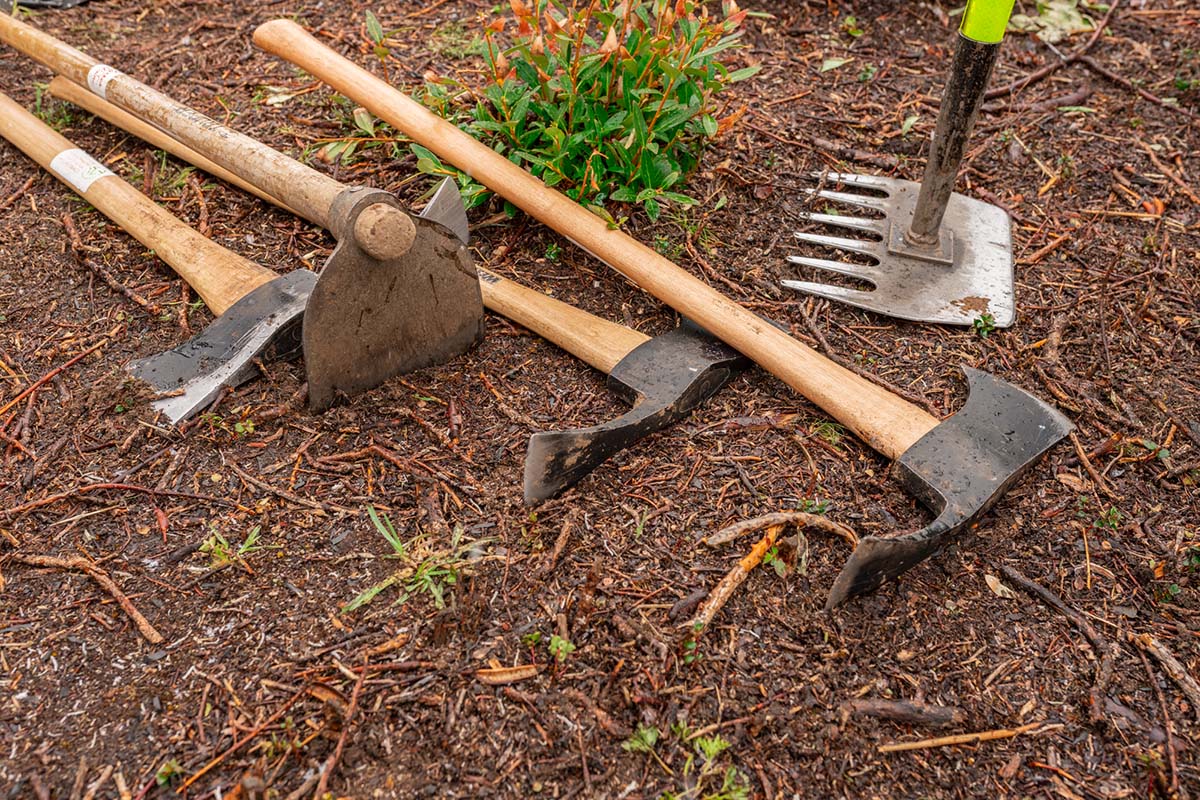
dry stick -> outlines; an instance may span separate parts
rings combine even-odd
[[[114,291],[124,296],[150,313],[157,316],[161,311],[159,306],[123,284],[116,280],[106,268],[86,256],[88,249],[83,243],[70,214],[63,214],[61,220],[70,237],[72,252],[77,262],[81,264],[97,275]]]
[[[1200,686],[1190,674],[1185,666],[1161,643],[1149,634],[1135,634],[1129,633],[1125,635],[1129,642],[1152,655],[1159,661],[1165,671],[1186,695],[1198,720],[1200,720]]]
[[[248,474],[229,458],[226,462],[245,482],[261,490],[274,494],[287,501],[325,512],[334,511],[349,514],[356,514],[354,510],[335,505],[309,500],[282,489],[277,488]]]
[[[1068,435],[1074,447],[1080,462],[1083,466],[1097,488],[1107,497],[1115,501],[1120,499],[1107,484],[1102,475],[1098,474],[1095,469],[1083,448],[1076,434],[1072,431]]]
[[[548,574],[554,570],[560,557],[568,542],[573,525],[571,516],[568,516],[563,522],[558,536],[543,571]]]
[[[229,507],[235,507],[235,503],[218,497],[164,489],[153,489],[132,484],[116,483],[98,483],[83,486],[8,509],[0,509],[0,515],[18,515],[43,506],[49,505],[76,495],[99,490],[111,489],[138,492],[153,495],[185,498],[223,505]]]
[[[974,733],[953,735],[912,742],[904,742],[879,746],[878,750],[882,753],[887,753],[965,744],[972,744],[999,739],[1010,738],[1023,734],[1043,726],[1042,722],[1034,722],[1012,729],[999,729]]]
[[[1001,565],[1001,573],[1025,592],[1055,608],[1086,636],[1097,654],[1098,662],[1094,683],[1089,692],[1089,719],[1094,723],[1104,722],[1104,713],[1106,688],[1111,679],[1115,649],[1079,612],[1069,606],[1050,590],[1026,577],[1012,566]]]
[[[1145,652],[1139,649],[1138,654],[1147,673],[1150,683],[1159,702],[1163,718],[1166,750],[1168,755],[1171,772],[1171,796],[1179,796],[1177,766],[1173,733],[1173,727],[1164,693],[1156,680],[1153,668]]]
[[[274,723],[288,711],[296,702],[307,694],[307,687],[298,691],[265,721],[256,727],[183,782],[176,793],[183,794],[195,782],[212,769],[220,764],[230,755],[261,734],[261,732]]]
[[[143,637],[154,644],[161,644],[165,639],[145,618],[103,569],[81,557],[74,557],[65,559],[48,556],[15,553],[8,556],[13,560],[32,566],[83,571],[96,581],[102,588],[110,594],[133,621]]]
[[[1142,140],[1138,140],[1137,144],[1148,156],[1157,169],[1180,188],[1183,193],[1191,200],[1193,204],[1200,206],[1200,198],[1196,194],[1182,179],[1177,173],[1162,162],[1157,156],[1151,147]]]
[[[813,528],[844,537],[853,547],[857,545],[857,535],[846,527],[819,516],[800,512],[783,512],[766,515],[729,526],[706,540],[709,545],[724,543],[745,534],[767,528],[767,532],[718,584],[688,624],[688,630],[684,643],[693,642],[709,626],[716,615],[755,568],[761,564],[767,552],[778,540],[781,533],[789,526],[800,528]]]
[[[340,760],[351,729],[354,717],[357,710],[362,687],[370,670],[363,668],[355,683],[344,719],[342,729],[333,753],[327,761],[321,772],[321,776],[313,796],[315,800],[320,800],[325,797],[329,778]]]
[[[0,416],[6,412],[30,394],[37,391],[40,387],[87,356],[109,343],[106,336],[90,348],[74,357],[67,362],[47,373],[7,403],[0,408]]]
[[[23,185],[12,194],[2,201],[0,201],[0,211],[6,210],[30,189],[39,175],[35,174],[27,179]]]
[[[842,704],[845,711],[851,715],[859,715],[875,717],[906,724],[940,727],[953,724],[961,724],[965,719],[965,715],[960,709],[949,707],[933,705],[915,701],[894,701],[882,699],[854,699]]]
[[[1171,103],[1136,85],[1122,76],[1101,65],[1089,56],[1080,56],[1075,60],[1103,77],[1119,85],[1164,108],[1177,112],[1195,120],[1200,120],[1200,115],[1186,108],[1175,103]]]
[[[1063,67],[1083,57],[1095,44],[1108,26],[1110,21],[1120,4],[1120,0],[1114,0],[1106,14],[1084,45],[1070,54],[1006,86],[990,90],[985,93],[985,100],[992,100],[1009,94],[1047,77]]]

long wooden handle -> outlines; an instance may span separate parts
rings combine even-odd
[[[213,120],[80,51],[8,15],[0,14],[0,40],[130,113],[164,131],[190,147],[204,153],[226,169],[235,170],[268,193],[282,200],[308,220],[320,221],[321,226],[329,229],[334,201],[344,188],[339,182]],[[406,214],[390,205],[375,205],[363,212],[353,233],[360,247],[378,259],[398,258],[408,251],[415,237],[415,226]]]
[[[253,38],[259,46],[306,70],[470,175],[554,230],[560,232],[652,294],[742,352],[832,415],[881,453],[895,459],[940,422],[937,418],[822,356],[772,326],[621,231],[609,229],[607,223],[357,65],[325,47],[296,24],[287,20],[273,20],[258,27]]]
[[[486,307],[513,320],[566,350],[606,374],[631,351],[649,339],[646,335],[603,319],[515,282],[480,269],[482,296]],[[189,147],[61,76],[56,76],[49,85],[49,91],[56,96],[73,102],[114,125],[214,175],[288,211],[296,212],[281,201],[238,175],[224,169]]]
[[[278,277],[276,273],[247,260],[212,242],[179,220],[100,164],[7,96],[0,94],[0,135],[73,189],[102,213],[161,258],[194,288],[214,314],[220,315],[251,290]]]
[[[47,88],[51,95],[74,104],[117,127],[134,135],[157,148],[165,151],[223,181],[237,187],[298,216],[303,216],[298,212],[234,173],[227,170],[158,129],[110,103],[63,76],[59,75],[53,78]],[[308,220],[319,225],[318,220]]]
[[[608,321],[537,291],[495,275],[487,270],[479,269],[482,292],[485,306],[520,324],[561,347],[592,366],[606,373],[634,349],[650,339],[647,335],[619,324]]]

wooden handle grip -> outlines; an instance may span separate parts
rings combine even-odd
[[[253,38],[259,46],[301,67],[451,163],[553,229],[560,232],[643,288],[749,357],[836,418],[881,453],[895,459],[940,422],[937,418],[809,349],[619,230],[609,229],[607,223],[384,82],[318,42],[293,21],[275,19],[258,27]]]
[[[194,288],[214,314],[220,315],[250,291],[277,277],[275,273],[222,248],[177,219],[120,178],[107,171],[87,166],[91,158],[7,96],[0,94],[0,135],[77,192],[102,213],[165,261]],[[74,151],[56,163],[55,158],[68,151]]]
[[[607,321],[512,281],[480,269],[483,299],[486,306],[531,330],[605,373],[649,337],[618,324]],[[239,176],[217,165],[199,153],[62,76],[56,76],[48,87],[52,95],[74,103],[114,125],[185,161],[292,213],[297,213],[283,202]]]
[[[246,180],[227,170],[163,132],[100,97],[63,76],[59,75],[53,78],[48,87],[49,94],[72,103],[94,115],[160,149],[165,151],[223,181],[237,187],[298,216],[304,216]],[[321,223],[310,219],[315,224]]]
[[[235,170],[256,186],[287,203],[306,219],[317,221],[328,230],[334,200],[346,186],[247,136],[230,129],[121,72],[96,61],[88,55],[8,15],[0,14],[0,40],[112,103],[165,132],[229,170]],[[415,237],[415,226],[405,213],[391,206],[383,206],[369,219],[356,226],[353,233],[359,245],[376,259],[398,258],[407,252]]]
[[[608,321],[539,292],[498,276],[484,269],[478,269],[485,306],[526,327],[606,374],[632,350],[649,340],[648,336],[619,324]]]

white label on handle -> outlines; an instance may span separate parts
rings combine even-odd
[[[119,76],[123,76],[123,73],[113,67],[103,64],[96,64],[89,69],[87,77],[87,83],[92,92],[107,101],[107,87],[112,80]]]
[[[104,177],[114,175],[109,169],[81,149],[69,149],[61,152],[50,161],[49,169],[62,180],[71,185],[80,195],[85,194],[94,182]]]

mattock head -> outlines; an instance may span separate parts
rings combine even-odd
[[[958,533],[974,525],[991,506],[1039,458],[1073,429],[1072,423],[1055,408],[1019,388],[985,372],[964,367],[970,392],[964,407],[912,445],[895,463],[896,474],[912,493],[937,515],[932,523],[916,533],[890,538],[866,537],[861,540],[831,589],[825,608],[834,607],[850,597],[873,590],[886,578],[895,577],[939,550]]]
[[[612,369],[608,383],[613,390],[634,402],[634,407],[621,417],[598,426],[570,431],[537,433],[530,438],[525,464],[524,483],[525,503],[531,504],[551,498],[575,483],[608,458],[643,437],[680,419],[750,365],[747,359],[685,319],[678,328],[649,340],[633,350]]]
[[[331,213],[331,228],[339,244],[326,263],[305,311],[302,334],[310,407],[318,411],[329,408],[338,392],[349,395],[375,387],[393,376],[443,362],[471,348],[483,335],[483,306],[477,273],[465,246],[441,224],[419,217],[411,217],[416,232],[412,245],[401,257],[379,260],[369,255],[356,239],[360,215],[379,204],[400,208],[392,194],[377,190],[354,188],[340,194]]]

